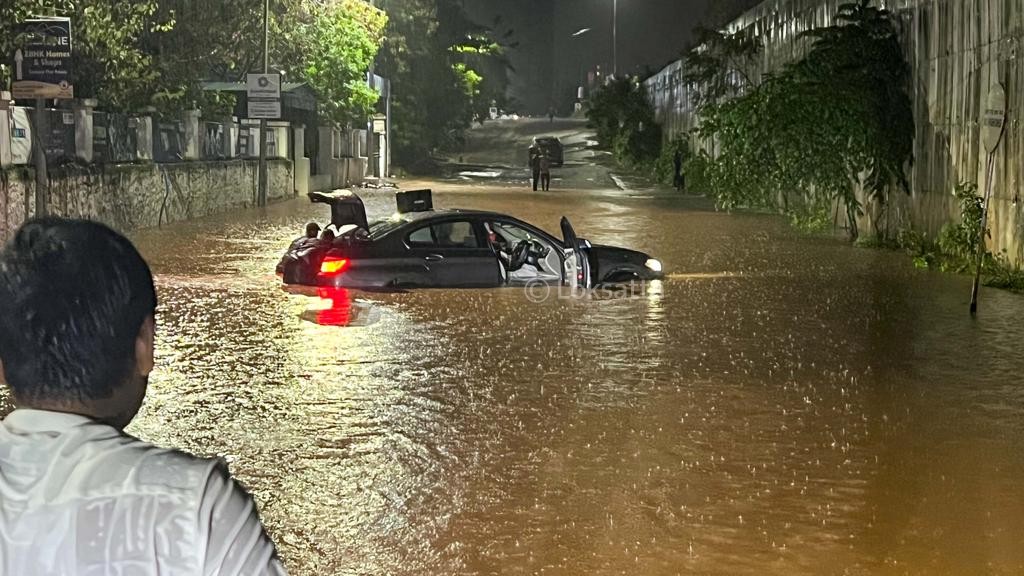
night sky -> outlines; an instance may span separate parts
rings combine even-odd
[[[495,17],[502,17],[502,27],[514,29],[520,46],[510,54],[516,70],[513,80],[513,93],[524,112],[538,114],[553,105],[561,111],[571,108],[576,86],[586,77],[586,72],[599,66],[606,74],[612,66],[612,0],[464,0],[466,8],[473,17],[484,24],[492,24]],[[713,4],[723,0],[618,0],[619,30],[618,34],[619,70],[623,73],[641,73],[646,67],[655,70],[677,58],[689,40],[692,29],[705,18]],[[590,32],[574,39],[571,34],[583,28],[591,28]]]

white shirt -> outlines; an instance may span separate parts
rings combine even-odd
[[[177,451],[160,449],[81,415],[22,409],[10,413],[0,424],[0,574],[7,576],[277,576],[285,573],[260,522],[253,499],[230,477],[225,464],[221,460],[199,458]]]

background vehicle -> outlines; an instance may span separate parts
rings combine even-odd
[[[550,136],[536,138],[536,142],[542,153],[547,154],[553,166],[558,167],[564,166],[564,148],[559,138]]]

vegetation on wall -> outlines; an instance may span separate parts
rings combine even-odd
[[[839,7],[837,25],[808,31],[803,35],[811,44],[806,56],[777,73],[758,81],[741,72],[744,63],[759,47],[744,37],[716,36],[712,45],[689,54],[694,68],[688,76],[701,109],[701,124],[698,133],[711,150],[703,169],[708,190],[722,208],[751,207],[775,209],[820,221],[836,204],[845,210],[851,238],[858,237],[857,218],[864,214],[857,192],[864,189],[883,215],[892,190],[910,191],[904,173],[912,158],[913,114],[908,92],[909,70],[900,47],[895,19],[889,11],[871,6],[864,0]]]
[[[662,150],[662,133],[654,118],[654,112],[643,85],[634,78],[622,77],[608,82],[592,95],[586,112],[589,124],[596,132],[596,138],[601,146],[612,151],[617,161],[625,167],[634,168],[648,165],[657,160]]]

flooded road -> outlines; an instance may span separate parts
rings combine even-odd
[[[334,302],[282,291],[272,269],[283,249],[309,219],[326,220],[325,208],[301,200],[133,235],[158,276],[158,365],[143,412],[129,430],[153,442],[228,459],[234,472],[253,492],[286,564],[293,574],[722,574],[1021,574],[1024,570],[1024,391],[1021,385],[1024,297],[986,289],[977,321],[967,315],[970,279],[916,271],[903,255],[851,248],[839,240],[803,238],[773,216],[714,214],[698,200],[612,189],[537,194],[515,189],[437,184],[435,206],[498,209],[555,231],[563,213],[587,239],[647,250],[664,261],[668,277],[641,290],[597,294],[588,299],[538,298],[519,289],[333,294]],[[323,326],[309,321],[309,310],[326,306],[356,326]],[[370,213],[390,214],[391,191],[367,192]]]

